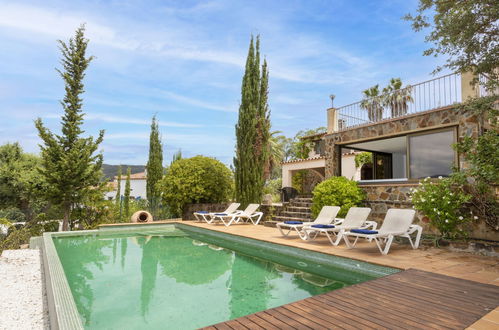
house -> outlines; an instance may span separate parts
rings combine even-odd
[[[409,195],[410,189],[418,185],[421,178],[447,176],[452,172],[452,166],[461,167],[465,165],[451,146],[461,137],[467,135],[473,137],[478,136],[478,121],[475,116],[458,108],[458,104],[470,97],[484,95],[484,91],[472,84],[473,74],[450,74],[394,91],[381,97],[357,102],[346,106],[327,108],[327,132],[318,136],[306,137],[315,141],[316,145],[321,145],[319,154],[309,158],[286,163],[282,165],[283,186],[288,186],[292,181],[293,173],[298,170],[306,170],[321,174],[324,179],[342,175],[357,180],[367,196],[365,203],[373,210],[372,216],[376,219],[382,219],[388,208],[399,207],[412,207]],[[352,156],[359,152],[369,152],[373,155],[371,164],[365,164],[354,173],[352,169]],[[487,240],[488,235],[484,226],[478,236]],[[383,98],[392,102],[382,102]]]
[[[147,193],[146,194],[147,178],[147,172],[141,172],[140,173],[130,174],[130,197],[133,199],[146,199]],[[109,182],[108,186],[113,189],[105,194],[105,198],[108,200],[114,200],[117,194],[117,190],[118,176],[115,176],[112,182]],[[127,176],[122,174],[121,179],[120,196],[124,196],[125,184]]]

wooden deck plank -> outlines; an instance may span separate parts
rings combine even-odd
[[[271,315],[267,313],[263,312],[261,313],[253,314],[253,316],[256,316],[270,323],[276,327],[280,329],[287,328],[292,328],[290,325],[283,322]]]
[[[336,329],[369,328],[432,329],[462,329],[469,326],[499,305],[499,286],[490,285],[423,271],[410,269],[402,272],[340,289],[237,319],[217,324],[211,327],[223,330],[248,328],[253,329],[261,328],[276,329],[315,329],[332,328]]]
[[[404,328],[408,329],[416,327],[422,327],[426,323],[419,317],[408,314],[406,310],[397,310],[393,308],[398,306],[391,306],[388,308],[386,300],[374,295],[368,294],[362,291],[350,290],[347,296],[339,295],[335,295],[335,301],[343,306],[349,306],[348,313],[359,313],[358,317],[369,319],[372,314],[379,315],[384,314],[383,322],[387,323],[380,326]],[[400,324],[400,318],[405,318],[406,320],[404,324]],[[391,313],[386,313],[387,309],[391,311]],[[353,305],[352,301],[356,302]]]
[[[247,319],[256,324],[257,324],[258,328],[261,329],[279,329],[279,327],[261,318],[257,315],[256,314],[252,314],[244,317],[241,319]]]

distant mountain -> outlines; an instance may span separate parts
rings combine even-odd
[[[115,165],[103,164],[102,167],[104,175],[108,180],[112,180],[117,174],[119,165]],[[131,174],[139,173],[145,171],[145,166],[143,165],[121,165],[123,174],[126,174],[127,169],[129,166],[131,170]]]

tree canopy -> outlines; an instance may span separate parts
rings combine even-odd
[[[435,56],[442,55],[447,57],[446,64],[436,68],[435,73],[445,67],[457,72],[473,71],[478,74],[484,74],[489,78],[488,87],[493,88],[499,86],[499,30],[499,6],[497,0],[420,0],[416,15],[408,14],[404,18],[412,22],[412,26],[415,31],[430,30],[426,37],[426,41],[435,45],[424,51],[425,56]]]

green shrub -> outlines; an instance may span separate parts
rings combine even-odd
[[[19,249],[21,244],[28,244],[31,237],[41,235],[43,232],[43,226],[35,222],[29,223],[19,229],[15,229],[14,226],[10,226],[9,234],[4,239],[0,241],[0,255],[3,250],[15,249]]]
[[[7,207],[9,208],[1,209],[0,212],[0,218],[5,218],[9,220],[11,222],[21,222],[26,221],[26,217],[24,213],[22,211],[15,207]]]
[[[430,220],[430,224],[439,231],[443,238],[455,238],[459,236],[465,236],[465,232],[460,227],[464,224],[472,220],[469,213],[464,211],[465,204],[471,199],[471,195],[465,193],[457,186],[453,185],[452,179],[448,178],[440,179],[436,181],[427,178],[420,183],[419,189],[412,189],[411,197],[414,208],[422,212]]]
[[[173,162],[167,170],[166,174],[159,184],[162,195],[163,202],[170,210],[173,216],[181,216],[185,205],[191,203],[219,203],[228,201],[232,195],[234,185],[232,173],[224,164],[215,159],[202,156],[182,159]]]
[[[317,185],[312,192],[313,198],[312,213],[314,217],[318,215],[323,206],[340,206],[341,210],[338,214],[339,218],[345,216],[349,208],[355,206],[359,205],[364,198],[364,193],[358,186],[357,182],[340,176],[341,177],[333,177],[326,180]]]
[[[373,156],[371,152],[364,152],[357,154],[354,159],[355,163],[355,167],[358,168],[362,167],[365,164],[372,164],[373,160]]]

